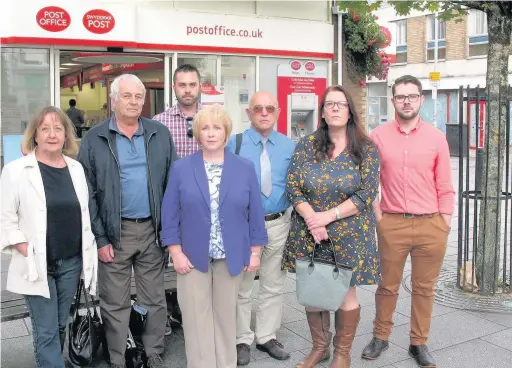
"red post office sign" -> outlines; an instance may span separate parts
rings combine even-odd
[[[91,32],[97,34],[104,34],[110,32],[114,28],[115,24],[115,20],[113,15],[107,11],[102,9],[93,9],[84,14],[83,19],[83,24],[86,29]]]
[[[50,32],[59,32],[64,30],[68,28],[71,22],[71,18],[68,12],[62,8],[54,6],[49,6],[44,8],[40,9],[36,15],[36,20],[39,26],[43,29]]]

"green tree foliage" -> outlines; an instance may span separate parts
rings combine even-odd
[[[450,20],[461,21],[463,16],[467,14],[469,9],[479,10],[487,14],[488,34],[488,45],[486,86],[487,94],[487,114],[485,130],[489,133],[489,138],[485,144],[485,155],[484,170],[476,175],[482,175],[482,194],[484,198],[489,198],[487,205],[480,208],[480,220],[476,256],[476,276],[480,291],[484,293],[490,293],[498,287],[499,267],[494,266],[500,264],[501,201],[491,200],[498,197],[503,187],[503,178],[502,174],[506,142],[505,129],[507,112],[509,105],[505,93],[508,83],[508,64],[509,56],[512,52],[511,42],[512,34],[512,1],[434,1],[430,0],[408,1],[391,1],[386,2],[392,6],[398,15],[405,16],[414,10],[436,13],[439,19],[446,21]],[[346,12],[353,11],[361,15],[370,13],[380,7],[384,1],[338,1],[339,11]]]

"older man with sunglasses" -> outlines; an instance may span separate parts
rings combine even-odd
[[[173,88],[177,99],[177,103],[162,113],[157,115],[152,119],[163,123],[169,130],[173,140],[178,158],[182,158],[194,153],[200,149],[199,144],[193,136],[192,127],[192,123],[195,115],[201,110],[202,106],[199,101],[200,95],[200,73],[195,66],[188,64],[183,64],[176,69],[173,76]],[[181,325],[181,312],[178,303],[176,293],[166,294],[168,314],[165,333],[169,336],[172,332],[171,324],[177,325]]]
[[[282,311],[282,293],[287,273],[281,269],[282,256],[290,225],[290,205],[285,192],[285,185],[288,166],[296,144],[291,139],[274,130],[280,111],[276,98],[268,92],[257,92],[252,96],[247,113],[251,122],[251,127],[241,134],[230,139],[228,149],[252,161],[255,166],[261,190],[261,198],[265,213],[265,222],[268,235],[268,243],[261,253],[259,277],[259,289],[256,297],[258,306],[254,333],[250,328],[252,305],[251,297],[255,272],[244,272],[239,288],[237,312],[237,365],[247,365],[250,360],[250,346],[256,339],[256,348],[267,353],[272,357],[279,360],[286,360],[291,356],[276,338],[276,331],[280,328]]]

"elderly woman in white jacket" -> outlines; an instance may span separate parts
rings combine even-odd
[[[71,158],[78,151],[73,125],[65,113],[57,107],[46,107],[29,124],[24,134],[22,148],[25,156],[7,164],[1,175],[1,250],[11,255],[7,281],[7,290],[24,295],[31,318],[36,362],[37,367],[65,368],[62,353],[67,319],[81,274],[90,293],[95,295],[97,263],[97,252],[94,236],[91,230],[88,206],[89,195],[85,174],[80,163]]]

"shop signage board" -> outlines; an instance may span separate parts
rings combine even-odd
[[[37,0],[4,0],[2,7],[5,22],[0,26],[0,36],[3,44],[17,44],[97,46],[123,47],[132,49],[218,52],[290,56],[294,57],[331,58],[333,54],[333,25],[325,22],[247,15],[237,15],[215,14],[177,10],[165,2],[127,2],[121,3],[93,1]]]
[[[201,104],[204,105],[214,105],[212,104],[225,105],[225,95],[223,86],[201,85]]]
[[[277,89],[278,93],[278,103],[281,109],[281,113],[278,120],[278,126],[277,130],[281,133],[287,135],[288,127],[287,114],[282,112],[288,111],[288,96],[294,93],[299,93],[304,97],[317,95],[319,102],[327,87],[327,68],[321,65],[317,65],[314,61],[305,61],[294,60],[289,63],[281,64],[278,67]]]

